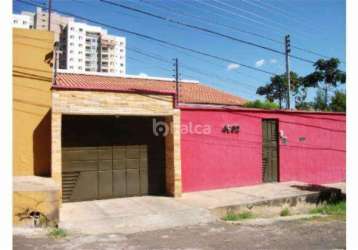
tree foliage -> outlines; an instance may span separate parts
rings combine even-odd
[[[269,102],[273,102],[278,101],[280,109],[281,108],[284,101],[285,103],[287,98],[288,92],[288,82],[286,73],[281,75],[276,75],[270,78],[270,83],[267,84],[258,88],[256,93],[265,97]],[[302,78],[298,76],[298,74],[294,72],[290,72],[290,76],[291,82],[290,87],[291,91],[298,94],[301,86]]]
[[[340,62],[338,58],[332,58],[327,60],[321,59],[317,60],[313,65],[315,69],[312,73],[304,77],[302,83],[304,87],[311,87],[316,88],[318,87],[324,89],[324,96],[323,94],[324,101],[324,105],[323,110],[328,109],[328,87],[337,87],[338,83],[344,84],[346,81],[346,73],[338,69]]]
[[[332,97],[330,105],[329,104],[330,110],[337,112],[345,112],[346,110],[346,93],[338,91],[336,91],[334,96]]]
[[[267,109],[271,110],[275,109],[279,109],[279,107],[277,103],[272,102],[265,100],[267,101],[254,100],[256,101],[250,101],[244,104],[244,107],[251,108]]]

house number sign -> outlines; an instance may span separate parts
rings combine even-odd
[[[232,134],[236,134],[240,132],[240,126],[238,125],[228,125],[228,124],[224,126],[222,130],[223,133]]]

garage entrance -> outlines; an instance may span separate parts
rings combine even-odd
[[[63,202],[91,200],[144,195],[163,195],[165,191],[165,148],[164,137],[154,135],[152,127],[152,117],[108,116],[94,116],[64,115],[62,121],[62,178]],[[155,120],[165,120],[164,117]]]

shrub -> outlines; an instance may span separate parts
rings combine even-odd
[[[256,101],[249,101],[244,104],[244,107],[250,108],[267,109],[271,110],[275,109],[279,109],[279,105],[277,103],[266,101],[254,100]]]
[[[247,219],[252,218],[254,217],[253,213],[249,211],[242,211],[244,212],[236,213],[230,212],[226,214],[223,218],[223,220],[228,221],[235,221]]]
[[[281,209],[280,216],[289,216],[290,214],[290,212],[288,208],[284,208],[282,211]]]

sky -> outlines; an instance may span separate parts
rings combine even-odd
[[[221,61],[195,54],[122,32],[105,27],[110,34],[125,36],[127,40],[127,74],[166,77],[173,77],[174,69],[171,60],[178,57],[179,63],[180,79],[194,79],[233,94],[249,99],[263,99],[255,93],[257,88],[269,82],[271,75],[255,70],[256,69],[267,71],[277,74],[285,73],[285,59],[283,55],[221,37],[184,27],[104,3],[97,0],[52,0],[52,7],[58,10],[68,12],[110,25],[136,32],[234,61],[238,63],[230,63]],[[346,45],[345,0],[186,0],[110,0],[151,13],[208,29],[277,50],[284,51],[284,35],[290,34],[291,45],[313,51],[328,57],[336,57],[345,62]],[[313,64],[290,58],[290,69],[302,76],[314,71]],[[292,48],[292,54],[315,62],[320,56]],[[14,14],[24,10],[35,11],[35,7],[29,6],[14,0],[13,5]],[[145,56],[137,51],[160,57],[161,61]],[[309,90],[308,101],[315,96],[315,90]],[[47,0],[30,0],[39,3],[47,3]],[[342,63],[340,68],[345,71],[346,64]],[[246,68],[238,64],[247,65],[255,69]],[[261,36],[253,36],[250,32]]]

